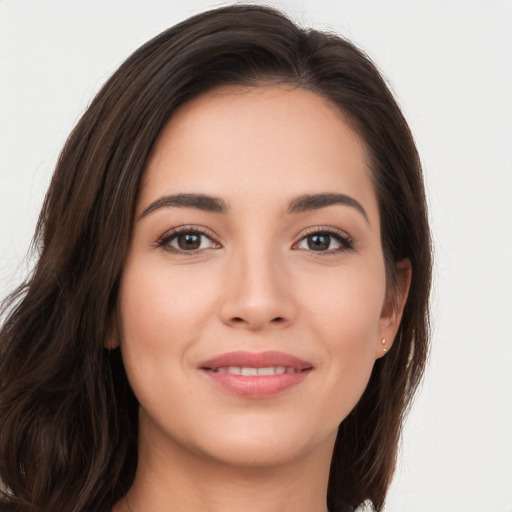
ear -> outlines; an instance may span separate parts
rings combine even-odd
[[[379,337],[376,341],[375,354],[376,359],[385,355],[391,348],[395,337],[399,328],[403,312],[407,299],[411,282],[412,274],[412,269],[410,261],[407,258],[396,263],[395,276],[395,283],[388,287],[384,304],[379,321]]]
[[[108,350],[113,350],[119,346],[119,334],[118,321],[116,311],[111,316],[109,323],[108,334],[106,338],[104,343],[104,347]]]

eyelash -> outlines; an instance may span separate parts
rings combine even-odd
[[[182,250],[170,246],[171,242],[181,235],[195,235],[204,236],[220,247],[220,243],[213,237],[211,233],[198,227],[187,226],[183,226],[178,228],[174,228],[167,232],[158,240],[156,246],[162,248],[170,252],[181,254],[193,255],[199,253],[205,249],[187,250]]]
[[[309,237],[315,235],[333,237],[341,246],[334,249],[317,251],[312,249],[304,249],[310,253],[319,256],[347,252],[354,250],[354,241],[347,233],[341,230],[330,227],[317,227],[308,229],[297,242],[292,245],[295,250],[301,250],[296,247]],[[175,248],[169,244],[180,235],[197,235],[205,237],[220,248],[221,245],[210,232],[197,227],[187,226],[183,226],[178,228],[174,228],[163,235],[157,242],[156,246],[170,252],[178,254],[191,255],[198,254],[205,250],[200,248],[193,250],[187,250]]]
[[[331,227],[322,226],[320,227],[311,228],[303,234],[298,242],[294,244],[294,247],[304,240],[313,235],[322,236],[326,236],[334,238],[340,245],[339,248],[322,251],[316,251],[311,249],[307,250],[312,254],[321,256],[335,254],[343,252],[354,251],[354,242],[351,236],[342,230]]]

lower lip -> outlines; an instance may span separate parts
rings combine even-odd
[[[203,370],[209,379],[218,387],[228,393],[244,397],[257,398],[263,398],[272,396],[278,394],[299,384],[307,378],[312,370],[306,370],[294,373],[288,373],[276,375],[256,376],[245,376],[234,374],[214,372],[207,370]]]

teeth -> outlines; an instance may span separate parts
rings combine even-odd
[[[258,368],[257,372],[259,376],[260,375],[275,375],[276,373],[276,368],[270,367],[266,367],[264,368]]]
[[[236,375],[249,376],[258,376],[281,375],[287,373],[296,373],[295,368],[291,367],[286,367],[282,366],[257,368],[251,367],[241,367],[231,366],[229,367],[223,367],[212,369],[212,371],[219,373],[227,373]]]

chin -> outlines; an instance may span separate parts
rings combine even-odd
[[[260,421],[257,423],[253,420],[251,424],[243,425],[239,423],[232,428],[223,428],[218,426],[194,445],[193,451],[203,456],[229,466],[234,466],[242,468],[251,468],[279,466],[289,464],[306,456],[324,446],[327,453],[332,453],[337,431],[337,425],[332,429],[324,430],[320,429],[310,430],[298,427],[299,423],[290,424],[282,421],[278,423]]]

